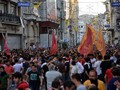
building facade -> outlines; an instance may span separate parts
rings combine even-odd
[[[120,1],[120,0],[107,0],[108,9],[110,10],[109,14],[110,12],[110,27],[109,31],[111,31],[112,35],[112,42],[115,44],[119,43],[120,45],[120,3],[119,5]]]
[[[69,27],[70,25],[69,29],[70,43],[69,42],[70,46],[78,45],[77,44],[77,38],[78,28],[79,24],[78,26],[79,11],[79,5],[78,7],[79,3],[78,5],[78,0],[69,0]]]
[[[17,4],[18,0],[0,0],[0,42],[1,40],[0,45],[0,50],[3,50],[4,41],[3,40],[2,34],[4,34],[6,38],[8,45],[10,49],[17,48],[22,48],[22,42],[21,44],[22,40],[22,34],[23,32],[21,28],[21,22],[20,18],[21,14],[21,8],[17,6]]]
[[[39,24],[40,36],[40,46],[43,47],[50,47],[51,45],[51,32],[54,32],[55,33],[58,44],[60,44],[60,41],[63,37],[63,33],[62,33],[64,26],[64,21],[65,17],[64,19],[65,15],[64,6],[65,1],[63,0],[46,0],[41,4],[40,11],[40,17],[41,15]],[[42,38],[43,37],[45,38]]]
[[[22,6],[21,5],[21,10],[22,16],[21,16],[23,23],[22,29],[23,31],[23,50],[25,48],[29,48],[31,46],[32,48],[33,45],[38,46],[39,46],[39,23],[38,22],[39,18],[39,14],[37,13],[38,14],[37,16],[34,12],[34,5],[38,4],[39,0],[22,0],[22,2],[26,2],[30,4],[30,5],[26,7]],[[37,12],[39,9],[40,8],[37,8]]]
[[[0,42],[0,50],[3,50],[3,46],[4,44],[3,40],[2,33],[5,35],[8,45],[8,46],[11,50],[13,49],[17,49],[21,48],[24,49],[34,45],[37,47],[50,47],[51,45],[51,33],[52,31],[55,33],[57,40],[58,43],[63,37],[62,31],[64,30],[65,16],[65,12],[64,8],[65,0],[19,0],[21,1],[15,0],[0,0]],[[26,5],[27,3],[27,6],[23,6]],[[36,6],[37,4],[37,8]]]

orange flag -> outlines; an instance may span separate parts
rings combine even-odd
[[[102,30],[99,30],[98,35],[98,36],[95,46],[96,44],[97,50],[99,50],[103,58],[104,58],[104,57],[106,53],[106,46],[103,35]]]
[[[58,47],[57,49],[57,44],[56,39],[54,33],[52,33],[52,46],[50,51],[50,55],[52,55],[56,54]]]
[[[96,42],[96,38],[97,32],[96,31],[92,26],[88,25],[88,26],[90,29],[92,33],[92,36],[93,44],[97,43]]]
[[[90,25],[86,25],[87,30],[86,31],[79,46],[78,49],[78,51],[79,53],[84,55],[85,56],[86,56],[91,53],[93,53],[93,42],[92,38],[93,32],[92,34],[91,26]]]
[[[4,40],[4,48],[3,52],[4,50],[6,54],[9,55],[10,55],[10,49],[8,47],[7,42],[3,33],[2,32],[2,36]]]

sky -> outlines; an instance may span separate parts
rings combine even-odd
[[[105,11],[105,4],[104,6],[102,2],[107,1],[105,0],[78,0],[79,4],[79,15],[88,14],[96,15],[100,13],[104,13]]]

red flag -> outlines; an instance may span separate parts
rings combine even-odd
[[[85,56],[86,56],[91,53],[93,53],[93,45],[92,32],[91,28],[90,27],[92,26],[86,25],[87,31],[86,29],[86,33],[85,33],[81,42],[78,48],[78,51],[79,53],[84,55]]]
[[[99,30],[98,34],[98,38],[96,44],[95,44],[97,48],[100,52],[103,58],[104,58],[104,57],[106,53],[106,46],[103,35],[102,30]]]
[[[6,54],[9,55],[10,55],[10,49],[8,47],[7,42],[3,33],[2,32],[2,36],[4,40],[4,47],[3,52],[4,50]]]
[[[56,39],[54,33],[52,33],[52,46],[50,52],[51,55],[56,54],[58,47],[57,49],[57,44]]]

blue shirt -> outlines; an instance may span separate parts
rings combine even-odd
[[[87,90],[85,86],[83,85],[79,85],[76,90]]]
[[[113,78],[109,81],[108,85],[107,90],[116,90],[116,85],[114,85],[115,81],[118,80],[118,77],[114,78]]]

